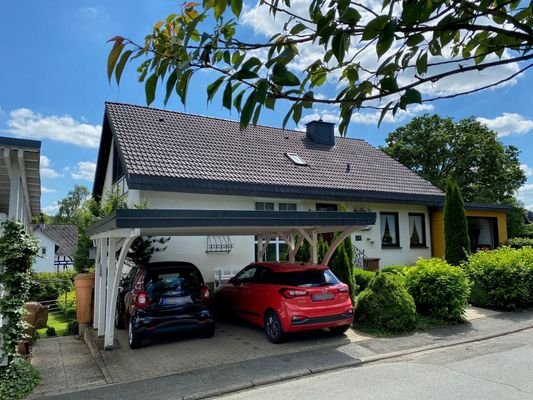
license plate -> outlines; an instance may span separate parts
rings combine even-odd
[[[170,297],[162,298],[161,304],[164,305],[182,305],[191,303],[191,297],[189,296],[185,296],[183,297]]]
[[[311,295],[312,302],[313,301],[317,301],[330,300],[334,299],[334,294],[332,293],[327,292],[325,293],[315,294]]]

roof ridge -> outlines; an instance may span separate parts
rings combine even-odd
[[[144,106],[140,105],[127,103],[113,102],[105,101],[106,106],[109,104],[139,108],[154,111],[159,111],[177,114],[188,116],[192,116],[233,123],[241,125],[239,121],[231,119],[200,114],[166,109],[161,108],[157,107]],[[275,127],[270,125],[258,124],[250,124],[249,127],[254,126],[277,130],[297,133],[301,134],[306,132],[293,129],[289,129],[280,127]]]

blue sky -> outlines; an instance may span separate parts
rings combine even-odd
[[[0,51],[3,59],[0,77],[0,135],[42,140],[41,176],[42,180],[42,209],[54,215],[56,202],[63,197],[78,183],[91,189],[105,100],[145,105],[144,87],[138,83],[132,66],[126,68],[120,88],[108,83],[106,75],[106,59],[111,46],[105,41],[118,34],[141,42],[154,23],[178,9],[180,3],[166,0],[74,1],[60,0],[48,1],[27,0],[15,2],[3,2],[0,13]],[[530,143],[533,136],[533,72],[530,71],[506,86],[474,95],[432,103],[427,106],[416,106],[377,127],[375,114],[366,112],[353,116],[348,135],[364,139],[376,146],[382,145],[388,133],[423,112],[435,113],[457,119],[474,115],[500,134],[503,143],[516,145],[521,151],[520,159],[529,180],[517,196],[529,209],[533,209],[533,147]],[[207,105],[205,90],[206,75],[199,75],[193,80],[186,112],[237,119],[237,115],[223,110],[217,101]],[[251,37],[261,38],[277,29],[282,22],[271,23],[262,10],[249,3],[243,19],[245,33]],[[427,88],[428,93],[441,93],[491,80],[491,73],[483,71],[467,77],[461,77]],[[333,107],[318,107],[304,116],[303,123],[319,116],[335,123],[339,111]],[[263,112],[260,124],[281,126],[284,113],[283,107],[275,112]],[[183,111],[183,107],[175,97],[168,105],[168,109]],[[333,93],[336,87],[333,83],[325,86],[325,95]],[[295,7],[304,6],[305,0],[294,0]],[[159,98],[153,106],[163,107]],[[506,71],[494,71],[495,76]],[[306,50],[310,54],[317,49]]]

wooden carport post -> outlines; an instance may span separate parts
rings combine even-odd
[[[321,263],[323,265],[327,265],[335,251],[342,242],[344,240],[350,235],[359,229],[358,227],[354,226],[353,226],[343,231],[333,240],[328,249]]]

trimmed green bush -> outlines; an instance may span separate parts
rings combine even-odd
[[[7,367],[0,367],[0,399],[9,399],[14,400],[23,399],[32,392],[35,387],[39,382],[41,378],[39,373],[29,362],[22,360],[17,360]]]
[[[520,249],[519,248],[530,246],[528,247],[533,247],[533,238],[519,237],[513,237],[515,238],[510,238],[506,243],[506,245],[510,246],[512,248]]]
[[[433,258],[428,260],[422,259],[418,260],[415,266],[404,270],[405,282],[406,288],[413,297],[418,313],[445,320],[457,321],[462,319],[467,306],[470,293],[470,288],[467,276],[461,268],[452,266],[440,259]]]
[[[524,247],[520,249],[512,249],[508,247],[502,247],[495,250],[478,252],[470,256],[468,262],[462,267],[472,282],[470,301],[473,305],[504,310],[514,310],[523,308],[533,305],[533,247]]]
[[[57,304],[59,308],[67,319],[76,319],[76,291],[71,291],[67,293],[60,295],[57,299]]]
[[[74,271],[59,272],[61,273],[51,272],[47,272],[33,273],[32,276],[32,284],[31,284],[29,297],[31,301],[43,301],[54,300],[62,293],[74,290],[73,279],[76,274]]]
[[[364,270],[359,268],[355,268],[354,271],[354,279],[355,283],[356,295],[360,293],[365,290],[368,286],[371,280],[375,277],[376,273],[372,271]]]
[[[397,333],[401,333],[411,331],[415,328],[416,322],[416,307],[413,299],[403,285],[400,278],[394,274],[382,273],[377,273],[368,286],[357,298],[355,317],[357,322],[365,327]]]

